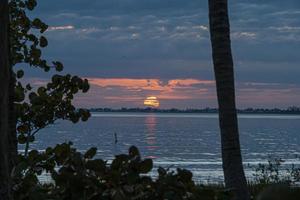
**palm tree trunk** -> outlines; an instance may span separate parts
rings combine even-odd
[[[227,0],[209,0],[209,11],[210,31],[212,47],[212,52],[214,67],[216,82],[219,110],[219,120],[221,133],[222,153],[223,168],[224,174],[225,184],[228,189],[232,190],[236,200],[248,200],[250,199],[243,167],[240,147],[238,125],[237,114],[235,100],[235,91],[234,76],[233,61],[231,49],[230,32],[230,27],[228,13],[228,4]]]
[[[8,0],[0,0],[0,23],[1,27],[0,32],[0,200],[7,200],[11,199],[10,190],[10,167],[9,156],[10,158],[9,149],[9,136],[10,132],[9,125],[9,91],[10,75],[9,52],[8,32],[9,28],[9,15]]]

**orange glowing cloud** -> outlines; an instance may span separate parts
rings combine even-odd
[[[141,90],[139,89],[146,90],[155,90],[160,91],[158,90],[163,90],[163,88],[161,85],[161,81],[157,79],[137,79],[117,78],[105,79],[101,78],[88,78],[90,84],[102,87],[125,87],[128,89],[132,89]]]
[[[130,101],[137,100],[141,96],[134,96],[138,93],[146,92],[146,95],[150,96],[154,95],[160,99],[169,100],[176,99],[178,100],[191,99],[195,98],[195,93],[202,96],[208,92],[207,86],[208,87],[214,86],[215,82],[211,80],[185,79],[173,79],[166,82],[162,81],[158,79],[139,79],[117,78],[108,78],[110,79],[102,78],[88,78],[89,82],[92,86],[100,87],[109,90],[113,90],[118,88],[125,91],[136,94],[132,96],[128,96],[128,94],[123,95],[117,94],[117,96],[107,96],[103,98],[107,99],[116,100],[125,101],[123,100]]]
[[[215,81],[210,80],[206,80],[190,79],[174,79],[176,80],[172,80],[168,81],[168,85],[171,87],[184,86],[191,86],[199,84],[207,85],[211,85],[215,84]]]
[[[138,90],[142,90],[163,91],[171,91],[175,88],[186,87],[192,86],[197,84],[210,85],[214,85],[215,82],[210,80],[185,79],[177,79],[169,80],[165,85],[161,80],[157,79],[138,79],[116,78],[106,79],[102,78],[88,78],[90,84],[102,87],[126,87],[127,89]]]
[[[186,79],[174,79],[166,81],[158,79],[141,79],[119,78],[87,78],[91,86],[90,94],[93,96],[97,96],[105,102],[109,102],[111,104],[119,104],[128,105],[129,103],[133,106],[147,106],[151,107],[166,106],[166,102],[169,102],[173,100],[180,101],[190,101],[194,99],[206,99],[206,101],[215,97],[213,90],[210,89],[214,87],[215,82],[210,80]],[[150,99],[144,99],[146,95]]]
[[[173,79],[168,81],[159,79],[142,79],[120,78],[86,78],[89,80],[91,87],[88,94],[77,94],[75,100],[76,105],[88,107],[142,107],[146,105],[150,106],[152,105],[161,107],[162,108],[170,108],[174,107],[183,108],[204,107],[209,106],[214,108],[217,104],[215,82],[211,80],[187,79]],[[273,107],[283,107],[287,105],[298,105],[300,97],[300,85],[294,84],[266,83],[253,82],[237,82],[236,86],[237,102],[239,107],[260,107],[264,106]],[[46,85],[49,79],[33,78],[24,79],[24,84],[27,82],[36,87]],[[145,103],[145,97],[156,97],[159,104]]]

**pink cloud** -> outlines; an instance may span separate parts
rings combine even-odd
[[[166,81],[158,79],[140,79],[118,78],[88,78],[91,88],[88,94],[78,94],[75,99],[75,103],[80,106],[87,107],[143,107],[143,102],[146,97],[150,96],[154,96],[158,98],[162,108],[170,108],[174,107],[179,108],[187,108],[216,107],[217,103],[215,84],[214,80],[186,79],[174,79]],[[238,82],[236,85],[237,103],[238,107],[242,108],[249,107],[285,107],[293,105],[299,106],[300,98],[300,86],[293,84],[268,83],[252,82]],[[47,83],[46,79],[33,78],[26,80],[38,87]]]

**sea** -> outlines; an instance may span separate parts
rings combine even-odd
[[[92,117],[86,122],[81,122],[76,124],[66,121],[60,121],[42,130],[37,134],[35,143],[31,144],[31,149],[43,150],[49,146],[54,146],[60,143],[71,141],[78,150],[84,152],[91,147],[98,147],[97,157],[109,161],[113,159],[115,155],[127,153],[129,147],[133,145],[139,148],[143,158],[151,158],[154,162],[154,168],[150,175],[154,177],[157,176],[157,168],[162,167],[167,168],[171,171],[177,168],[182,168],[187,169],[193,172],[193,179],[198,183],[222,183],[223,177],[221,154],[221,144],[219,127],[217,114],[202,114],[194,113],[190,114],[176,113],[92,113]],[[300,115],[247,114],[238,114],[241,146],[246,176],[250,179],[254,179],[255,170],[259,164],[266,164],[268,160],[277,159],[284,159],[283,166],[300,165]]]

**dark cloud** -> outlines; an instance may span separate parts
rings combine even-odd
[[[211,53],[208,30],[207,1],[191,0],[76,0],[69,1],[63,0],[52,0],[50,1],[39,1],[38,10],[31,16],[38,16],[45,20],[52,28],[47,34],[50,40],[50,45],[44,54],[50,59],[60,59],[66,64],[66,72],[70,72],[85,76],[109,77],[155,78],[166,80],[176,78],[194,78],[213,79],[211,60]],[[298,76],[300,60],[298,53],[300,49],[300,0],[294,0],[250,0],[229,1],[232,32],[232,38],[237,77],[238,81],[296,83],[300,83]],[[33,76],[44,76],[35,71],[29,73]]]

